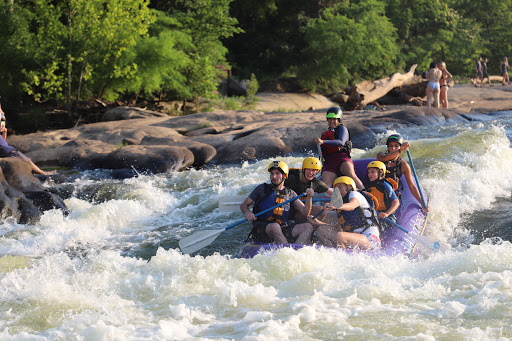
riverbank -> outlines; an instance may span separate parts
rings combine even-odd
[[[326,129],[324,110],[334,104],[323,96],[303,94],[257,94],[261,98],[256,110],[214,111],[175,117],[154,117],[131,119],[129,115],[118,114],[120,120],[83,125],[75,128],[8,137],[10,143],[33,159],[36,164],[45,167],[73,167],[81,169],[105,168],[110,169],[135,169],[139,171],[162,172],[182,170],[192,166],[200,167],[208,163],[240,162],[293,153],[302,153],[317,149],[312,140]],[[512,86],[497,84],[490,88],[478,88],[468,85],[457,85],[449,90],[450,109],[442,109],[403,105],[387,106],[381,110],[346,111],[342,122],[351,130],[353,143],[356,148],[369,148],[373,146],[376,134],[409,125],[440,125],[478,120],[478,115],[503,110],[512,110]]]

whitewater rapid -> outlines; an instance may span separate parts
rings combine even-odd
[[[479,340],[512,339],[512,238],[512,217],[510,211],[512,182],[511,113],[501,113],[484,121],[452,126],[399,128],[378,136],[377,146],[369,151],[355,151],[355,158],[373,157],[384,148],[381,144],[390,132],[400,132],[411,142],[411,153],[421,184],[429,194],[430,206],[427,234],[453,247],[451,251],[412,261],[400,256],[375,258],[363,255],[348,255],[338,250],[307,247],[297,251],[285,249],[250,259],[233,258],[249,231],[249,223],[226,231],[197,255],[183,255],[178,249],[178,240],[202,229],[220,229],[244,217],[238,212],[221,212],[216,205],[221,196],[246,195],[258,184],[268,180],[268,159],[171,174],[145,175],[123,180],[112,180],[105,171],[83,172],[76,181],[60,185],[72,194],[66,201],[69,215],[57,210],[47,211],[37,225],[20,225],[7,218],[0,226],[0,340],[330,340],[334,339]],[[279,157],[291,166],[299,166],[305,154]]]

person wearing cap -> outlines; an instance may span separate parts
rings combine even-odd
[[[348,129],[341,123],[342,117],[342,110],[338,107],[332,107],[327,110],[326,118],[329,126],[327,131],[322,134],[321,138],[314,138],[315,144],[320,144],[324,161],[322,172],[322,180],[330,187],[336,178],[343,175],[351,177],[354,181],[358,189],[363,189],[364,186],[356,174],[353,162],[350,156],[352,145]]]
[[[341,207],[326,206],[325,211],[318,219],[308,218],[310,223],[318,226],[317,235],[319,242],[328,247],[355,248],[365,250],[371,250],[380,248],[381,244],[379,227],[380,225],[371,195],[363,191],[358,191],[355,187],[355,183],[351,177],[343,176],[334,180],[334,185],[339,191],[343,199],[343,203]],[[331,215],[335,212],[334,222],[328,223],[319,220],[324,218],[326,214]],[[327,218],[332,221],[332,218]]]
[[[324,193],[329,196],[332,196],[333,189],[326,185],[323,181],[319,180],[316,176],[321,169],[321,163],[319,159],[315,157],[306,157],[302,163],[302,168],[293,168],[289,170],[289,174],[284,183],[285,187],[289,188],[298,194],[305,193],[308,188],[312,188],[315,193]],[[313,205],[311,213],[313,215],[319,212],[323,207],[318,205]],[[299,214],[295,216],[296,220],[307,221],[306,216],[302,216]]]
[[[407,162],[401,158],[401,153],[407,150],[410,146],[409,142],[404,142],[403,137],[399,134],[393,134],[388,137],[386,142],[387,148],[387,153],[379,152],[377,155],[377,160],[383,162],[385,165],[387,170],[386,177],[394,180],[399,184],[399,188],[404,188],[401,184],[401,178],[403,174],[411,193],[420,204],[425,212],[430,212],[428,207],[423,207],[421,196],[417,186],[414,181],[411,169]]]
[[[290,243],[305,244],[310,243],[313,231],[313,227],[309,222],[297,224],[290,217],[291,210],[296,210],[306,217],[310,214],[314,192],[310,187],[306,191],[307,196],[305,205],[301,200],[296,200],[276,208],[266,213],[256,217],[255,214],[270,208],[284,202],[297,196],[296,192],[286,187],[284,183],[289,173],[288,165],[284,162],[280,161],[273,161],[268,168],[271,184],[264,183],[257,186],[249,195],[239,207],[248,221],[253,221],[253,228],[248,238],[261,242],[268,243]],[[254,203],[254,208],[252,213],[248,207]]]

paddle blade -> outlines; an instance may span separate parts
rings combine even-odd
[[[219,198],[219,203],[218,201],[219,208],[221,211],[226,212],[233,212],[240,211],[240,204],[248,197],[246,196],[224,196]]]
[[[434,239],[427,236],[408,234],[419,243],[419,245],[424,247],[431,251],[444,253],[450,250],[452,248],[448,245],[440,242]]]
[[[205,230],[197,232],[189,236],[184,238],[179,241],[179,246],[181,250],[184,254],[188,254],[193,253],[205,247],[213,242],[225,229],[221,229],[217,230]]]
[[[338,188],[335,188],[333,192],[329,206],[332,207],[340,208],[343,204],[343,200]]]

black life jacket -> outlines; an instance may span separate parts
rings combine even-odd
[[[395,164],[394,166],[390,166],[389,164],[394,161],[390,161],[385,162],[387,172],[386,174],[386,178],[390,178],[394,180],[399,184],[400,184],[400,179],[402,175],[402,159],[399,155],[398,157],[394,162]]]
[[[360,233],[365,232],[368,228],[372,226],[377,226],[382,231],[382,225],[378,218],[378,213],[376,210],[376,203],[377,199],[371,194],[362,190],[356,190],[362,194],[369,204],[369,208],[363,209],[360,204],[354,211],[349,211],[337,210],[338,218],[342,228],[346,232],[351,232],[356,229],[363,227],[364,229]],[[349,192],[343,199],[344,202],[349,202]],[[368,211],[370,213],[370,217],[366,217],[365,211]],[[370,220],[371,224],[367,221]]]
[[[277,190],[273,185],[265,183],[264,186],[264,197],[260,200],[254,204],[253,214],[256,214],[267,209],[284,202],[290,198],[291,189],[285,187],[283,190]],[[277,222],[279,224],[286,223],[289,218],[292,205],[289,202],[288,204],[278,207],[268,212],[257,217],[257,221]]]

